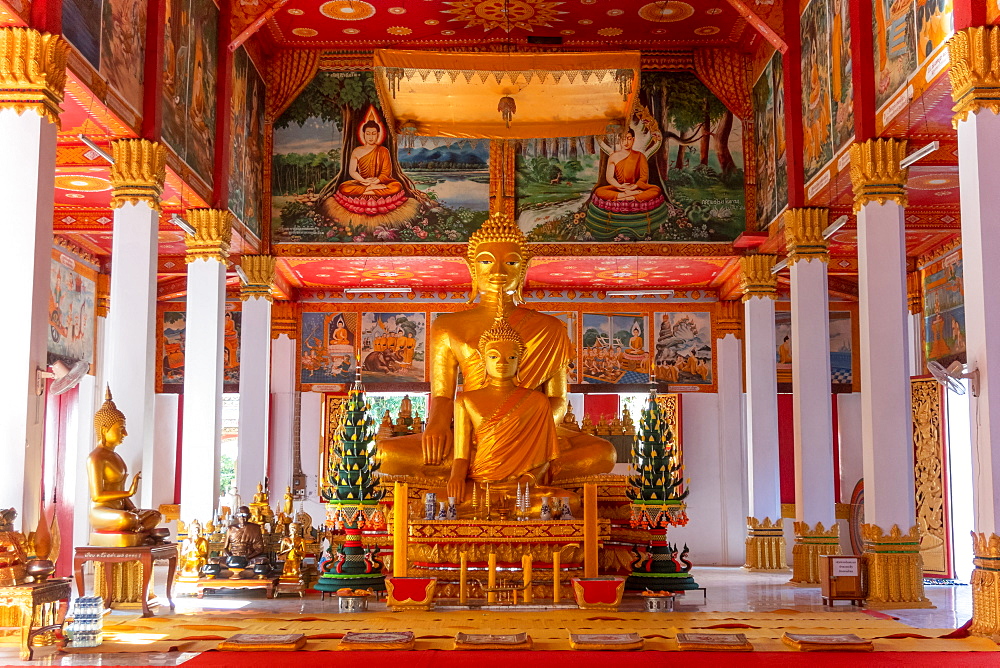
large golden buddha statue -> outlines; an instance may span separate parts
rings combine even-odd
[[[127,435],[125,415],[115,406],[109,387],[105,396],[105,401],[94,417],[97,446],[88,456],[87,467],[91,505],[89,516],[91,526],[90,545],[109,547],[129,547],[142,545],[149,536],[149,532],[160,522],[161,515],[157,510],[136,508],[131,499],[138,490],[141,473],[137,473],[133,478],[130,486],[126,490],[127,468],[125,462],[115,451]]]
[[[540,484],[583,476],[611,472],[615,462],[615,449],[609,441],[560,426],[567,408],[567,368],[574,351],[564,323],[557,318],[523,307],[521,292],[529,258],[523,234],[512,219],[497,213],[470,237],[467,256],[473,281],[471,303],[479,300],[469,310],[439,315],[432,325],[430,336],[430,362],[431,396],[428,416],[423,433],[380,440],[381,472],[391,475],[412,475],[446,484],[450,477],[453,454],[452,422],[455,417],[455,400],[458,372],[462,371],[464,392],[485,388],[489,381],[485,361],[478,348],[483,334],[492,327],[497,318],[504,318],[521,339],[524,349],[514,382],[518,387],[537,390],[547,397],[552,422],[546,428],[556,427],[558,454],[550,463]],[[506,457],[521,458],[517,448],[532,449],[536,434],[524,434],[520,445],[513,445]],[[476,475],[486,479],[500,474],[501,461],[496,461],[496,472],[485,464],[477,464]]]

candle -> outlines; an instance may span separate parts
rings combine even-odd
[[[496,569],[496,552],[491,552],[488,556],[488,589],[495,589],[496,585],[497,570]],[[487,594],[487,604],[496,604],[496,591],[489,591]]]
[[[598,523],[597,500],[597,489],[595,483],[584,483],[584,577],[591,578],[598,576]]]
[[[393,501],[394,506],[393,527],[393,577],[406,577],[408,572],[408,560],[407,556],[408,538],[408,483],[395,482]]]
[[[552,551],[553,583],[553,603],[559,603],[561,596],[561,550],[557,549]]]
[[[522,561],[523,581],[525,586],[523,598],[524,603],[528,604],[532,603],[532,581],[533,577],[532,564],[532,557],[530,553],[525,553],[522,557]]]
[[[467,588],[468,574],[468,556],[467,551],[462,551],[460,555],[459,605],[467,605],[468,601],[468,592]]]

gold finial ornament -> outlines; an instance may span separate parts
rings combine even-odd
[[[240,296],[242,301],[246,301],[252,297],[263,298],[273,302],[272,291],[272,284],[274,280],[276,260],[272,255],[243,255],[240,264],[248,279],[248,284],[242,285]]]
[[[229,254],[232,229],[232,216],[228,210],[210,209],[189,209],[187,213],[187,220],[195,229],[197,233],[184,237],[187,249],[186,262],[191,262],[197,259],[225,261]]]
[[[966,120],[970,112],[975,113],[986,108],[994,114],[1000,113],[1000,26],[980,26],[967,28],[954,34],[948,43],[949,61],[949,77],[951,81],[954,117],[953,124],[956,128],[960,121]]]
[[[94,426],[98,443],[102,443],[104,438],[104,432],[108,429],[117,424],[125,422],[126,418],[124,414],[117,407],[113,400],[111,391],[109,386],[106,386],[105,400],[94,416]]]
[[[753,297],[765,297],[776,299],[777,277],[771,272],[776,262],[776,256],[768,254],[757,254],[740,257],[740,267],[741,273],[740,286],[743,293],[743,302]]]
[[[68,43],[58,36],[27,28],[7,27],[0,29],[0,108],[12,108],[19,114],[31,109],[59,128],[60,105],[64,95],[68,49]]]
[[[516,345],[518,357],[522,358],[524,354],[524,343],[517,331],[512,328],[505,318],[499,316],[494,322],[493,326],[482,334],[479,339],[478,350],[480,354],[485,357],[486,349],[489,344],[496,343],[502,341],[512,342]]]
[[[797,208],[787,210],[784,215],[786,248],[788,255],[789,267],[799,260],[809,261],[816,259],[827,264],[829,260],[828,244],[823,234],[828,224],[829,210],[824,208]]]
[[[873,202],[884,204],[888,201],[896,202],[900,207],[905,207],[908,201],[906,187],[908,169],[900,167],[900,162],[906,156],[907,140],[889,138],[887,139],[873,139],[863,142],[852,144],[850,148],[851,176],[855,201],[854,208],[855,214],[866,204]]]
[[[166,151],[162,144],[142,139],[121,139],[110,142],[111,153],[114,161],[110,168],[110,179],[112,186],[112,208],[118,208],[127,203],[135,205],[145,201],[153,210],[160,211],[160,199],[165,181]]]

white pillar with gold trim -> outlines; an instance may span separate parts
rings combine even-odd
[[[36,369],[47,369],[48,300],[52,257],[54,183],[59,106],[63,98],[66,73],[67,44],[61,38],[25,28],[0,28],[0,211],[4,232],[5,273],[12,282],[4,297],[4,317],[7,323],[0,335],[0,376],[5,380],[0,415],[0,453],[6,470],[0,489],[0,508],[15,507],[26,530],[36,525],[40,501],[45,401],[36,395]]]
[[[719,301],[714,331],[716,337],[719,429],[719,457],[718,470],[720,486],[726,496],[720,519],[722,534],[722,556],[724,564],[738,565],[740,559],[745,559],[745,524],[748,511],[745,440],[743,417],[743,366],[742,362],[743,316],[743,305],[737,300]]]
[[[835,515],[831,373],[829,339],[829,309],[827,267],[829,256],[823,233],[828,221],[828,210],[820,208],[789,209],[784,215],[786,248],[788,253],[791,294],[791,333],[796,514],[792,582],[801,585],[819,584],[819,559],[821,555],[840,554],[839,531]]]
[[[271,306],[271,363],[270,386],[272,409],[269,443],[269,467],[272,490],[281,491],[288,485],[298,492],[295,477],[296,454],[294,450],[296,439],[296,390],[298,311],[294,302],[278,301]]]
[[[109,300],[114,304],[107,317],[103,379],[112,391],[116,404],[126,417],[129,435],[120,452],[130,472],[143,474],[136,506],[150,508],[172,501],[173,489],[163,489],[156,462],[154,444],[154,405],[156,357],[156,289],[160,200],[165,178],[165,148],[160,144],[140,139],[123,139],[110,142],[114,163],[111,167],[112,201],[114,224]]]
[[[208,520],[214,516],[219,495],[219,469],[221,453],[221,417],[224,362],[223,358],[226,267],[231,235],[231,215],[228,211],[212,209],[192,209],[187,212],[187,220],[196,229],[196,234],[186,236],[187,286],[181,477],[181,519],[188,524],[192,519]]]
[[[905,217],[907,171],[899,165],[906,152],[906,140],[874,139],[851,145],[851,172],[858,226],[860,345],[862,397],[862,436],[866,524],[862,526],[865,565],[868,573],[868,606],[886,608],[931,607],[923,592],[922,561],[919,552],[919,533],[915,513],[910,375],[908,350]]]
[[[975,529],[974,541],[975,569],[972,575],[973,609],[972,632],[1000,638],[1000,465],[1000,293],[1000,264],[996,258],[996,250],[1000,245],[1000,226],[996,223],[1000,200],[1000,103],[996,96],[1000,84],[1000,26],[969,28],[957,33],[949,43],[950,71],[958,141],[967,366],[978,372],[978,395],[971,399]]]
[[[749,511],[745,567],[754,570],[784,570],[787,566],[784,552],[783,525],[781,519],[776,366],[775,361],[775,317],[776,279],[772,272],[776,259],[774,255],[758,254],[741,257],[741,288],[743,295],[744,315],[747,434]]]
[[[268,255],[243,255],[240,263],[248,282],[241,286],[242,310],[240,340],[240,383],[238,457],[236,486],[242,498],[252,498],[258,483],[264,482],[268,474],[269,445],[271,338],[271,309],[272,301],[271,286],[274,278],[275,258]],[[285,488],[272,486],[271,492],[282,492]]]

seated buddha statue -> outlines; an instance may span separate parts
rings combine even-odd
[[[521,294],[528,258],[525,237],[510,216],[495,214],[470,236],[467,258],[473,278],[471,302],[479,301],[469,310],[437,316],[431,328],[429,346],[431,394],[428,416],[422,433],[378,440],[381,472],[390,475],[410,475],[444,483],[450,478],[453,455],[452,421],[454,417],[458,372],[462,371],[464,391],[474,391],[489,385],[485,362],[477,349],[482,336],[501,315],[521,339],[524,348],[514,383],[519,387],[541,392],[548,400],[551,419],[556,426],[558,456],[551,461],[541,485],[566,479],[611,472],[615,463],[615,449],[609,441],[561,426],[567,408],[568,364],[573,355],[573,348],[564,323],[558,318],[523,307]]]
[[[105,401],[94,417],[94,423],[97,445],[87,458],[87,469],[91,504],[89,516],[91,528],[90,545],[106,547],[134,547],[146,542],[150,531],[161,521],[161,515],[157,510],[137,508],[131,499],[137,492],[142,473],[136,474],[126,490],[127,468],[125,462],[115,451],[127,435],[125,415],[116,407],[109,387],[106,391]]]
[[[337,203],[352,213],[372,215],[388,213],[401,206],[408,197],[401,183],[393,177],[393,166],[389,150],[379,142],[383,131],[377,121],[370,117],[361,127],[362,144],[352,150],[349,158],[348,173],[351,178],[338,185],[334,198]]]
[[[193,520],[188,527],[188,533],[180,548],[179,563],[180,575],[187,578],[197,578],[204,566],[208,563],[209,543],[202,533],[201,525],[198,520]]]
[[[649,167],[647,157],[639,151],[634,150],[635,132],[630,128],[622,138],[622,148],[609,155],[605,176],[606,184],[598,186],[594,191],[595,205],[606,209],[610,204],[612,209],[616,209],[613,203],[622,202],[651,202],[661,197],[662,191],[658,186],[649,183]],[[646,210],[643,206],[639,210]],[[658,201],[654,205],[662,203]]]

